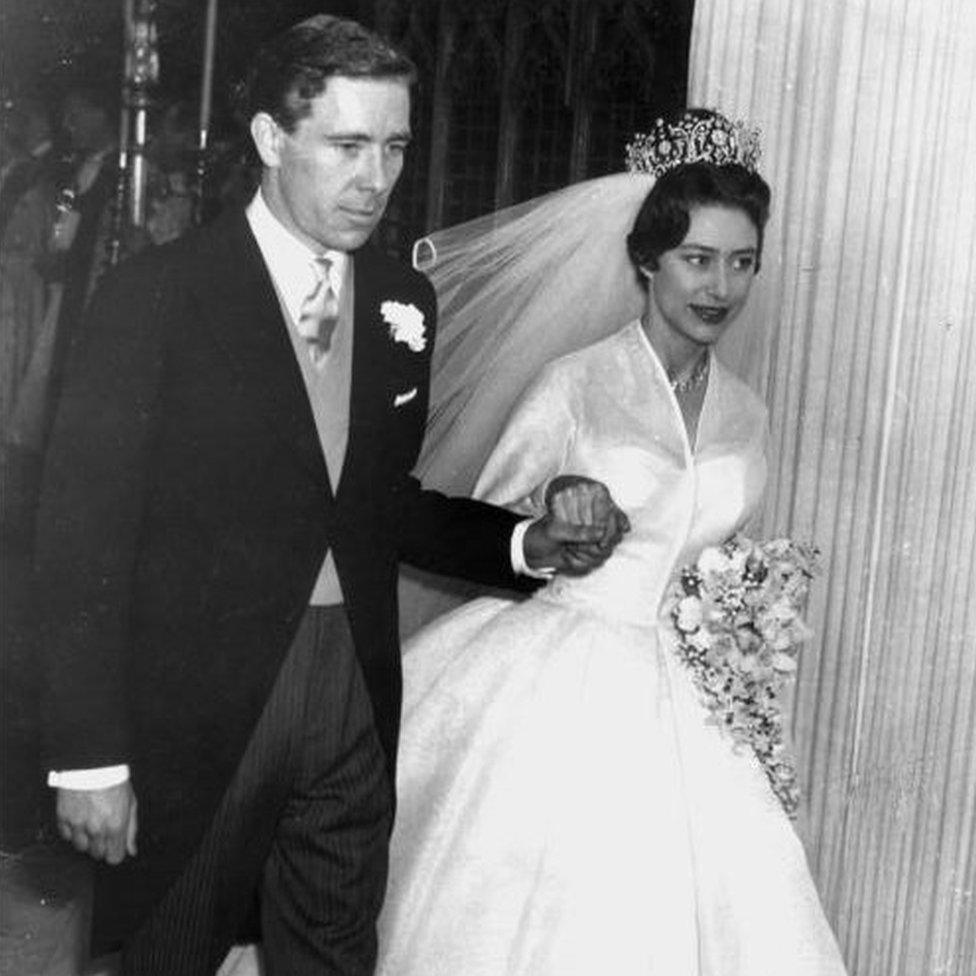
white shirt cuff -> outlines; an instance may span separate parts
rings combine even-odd
[[[46,783],[49,787],[76,790],[93,790],[104,789],[124,783],[130,778],[129,765],[123,764],[114,766],[75,770],[55,771],[49,771]]]
[[[513,571],[519,575],[524,575],[532,578],[546,580],[552,578],[556,571],[554,567],[544,567],[537,569],[528,566],[524,552],[524,537],[529,528],[537,519],[526,519],[516,524],[512,534],[510,546],[510,555]]]

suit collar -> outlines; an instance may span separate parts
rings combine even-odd
[[[348,442],[341,488],[356,484],[356,473],[360,468],[366,452],[377,449],[376,440],[382,424],[384,388],[382,378],[387,370],[387,350],[379,320],[379,306],[385,285],[375,253],[368,245],[355,253],[353,265],[354,294],[356,298],[353,314],[353,355]]]
[[[327,468],[306,389],[272,281],[243,209],[225,214],[202,232],[193,266],[197,276],[194,290],[203,308],[203,318],[251,396],[259,400],[276,435],[292,444],[314,478],[321,484],[324,498],[332,500],[332,493]],[[395,370],[393,344],[381,313],[382,302],[388,298],[403,299],[401,268],[368,245],[351,254],[355,297],[353,316],[353,352],[348,445],[339,490],[344,495],[357,492],[362,473],[371,470],[370,455],[383,449],[380,442],[386,423],[387,376]]]
[[[236,211],[221,218],[203,232],[200,239],[200,254],[195,266],[198,275],[196,292],[203,307],[203,320],[211,330],[250,395],[261,401],[264,414],[278,436],[292,443],[310,472],[322,484],[324,492],[331,492],[325,462],[303,380],[283,319],[281,307],[266,266],[243,211]]]

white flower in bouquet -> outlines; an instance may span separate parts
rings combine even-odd
[[[715,640],[712,634],[707,629],[699,628],[688,636],[688,640],[691,645],[698,650],[704,652],[709,650],[714,646]]]
[[[787,625],[797,618],[797,607],[781,594],[769,607],[766,613],[767,618],[771,619],[781,625]]]
[[[729,565],[729,571],[734,574],[737,580],[742,577],[746,569],[750,554],[744,549],[735,549],[728,555]]]
[[[772,665],[777,671],[785,673],[792,674],[797,670],[797,663],[795,658],[785,653],[777,653],[772,656]]]
[[[698,570],[702,575],[719,574],[725,573],[730,567],[729,557],[721,547],[709,547],[703,551],[699,557],[696,565]]]
[[[697,598],[689,596],[679,601],[677,608],[678,618],[678,625],[683,632],[690,633],[695,631],[700,627],[703,620],[703,611],[701,601]]]

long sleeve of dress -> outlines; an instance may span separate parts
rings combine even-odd
[[[519,402],[509,419],[497,444],[486,462],[474,490],[474,496],[531,517],[542,515],[545,511],[545,491],[550,481],[560,473],[566,473],[565,466],[575,434],[576,424],[572,408],[571,391],[565,371],[555,365],[547,367]]]

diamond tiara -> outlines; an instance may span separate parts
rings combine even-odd
[[[761,152],[759,130],[739,122],[733,122],[716,112],[703,113],[688,112],[672,123],[657,118],[650,133],[637,133],[626,149],[626,167],[628,172],[653,175],[659,177],[678,166],[698,162],[706,162],[718,165],[739,164],[750,172],[756,172]]]

